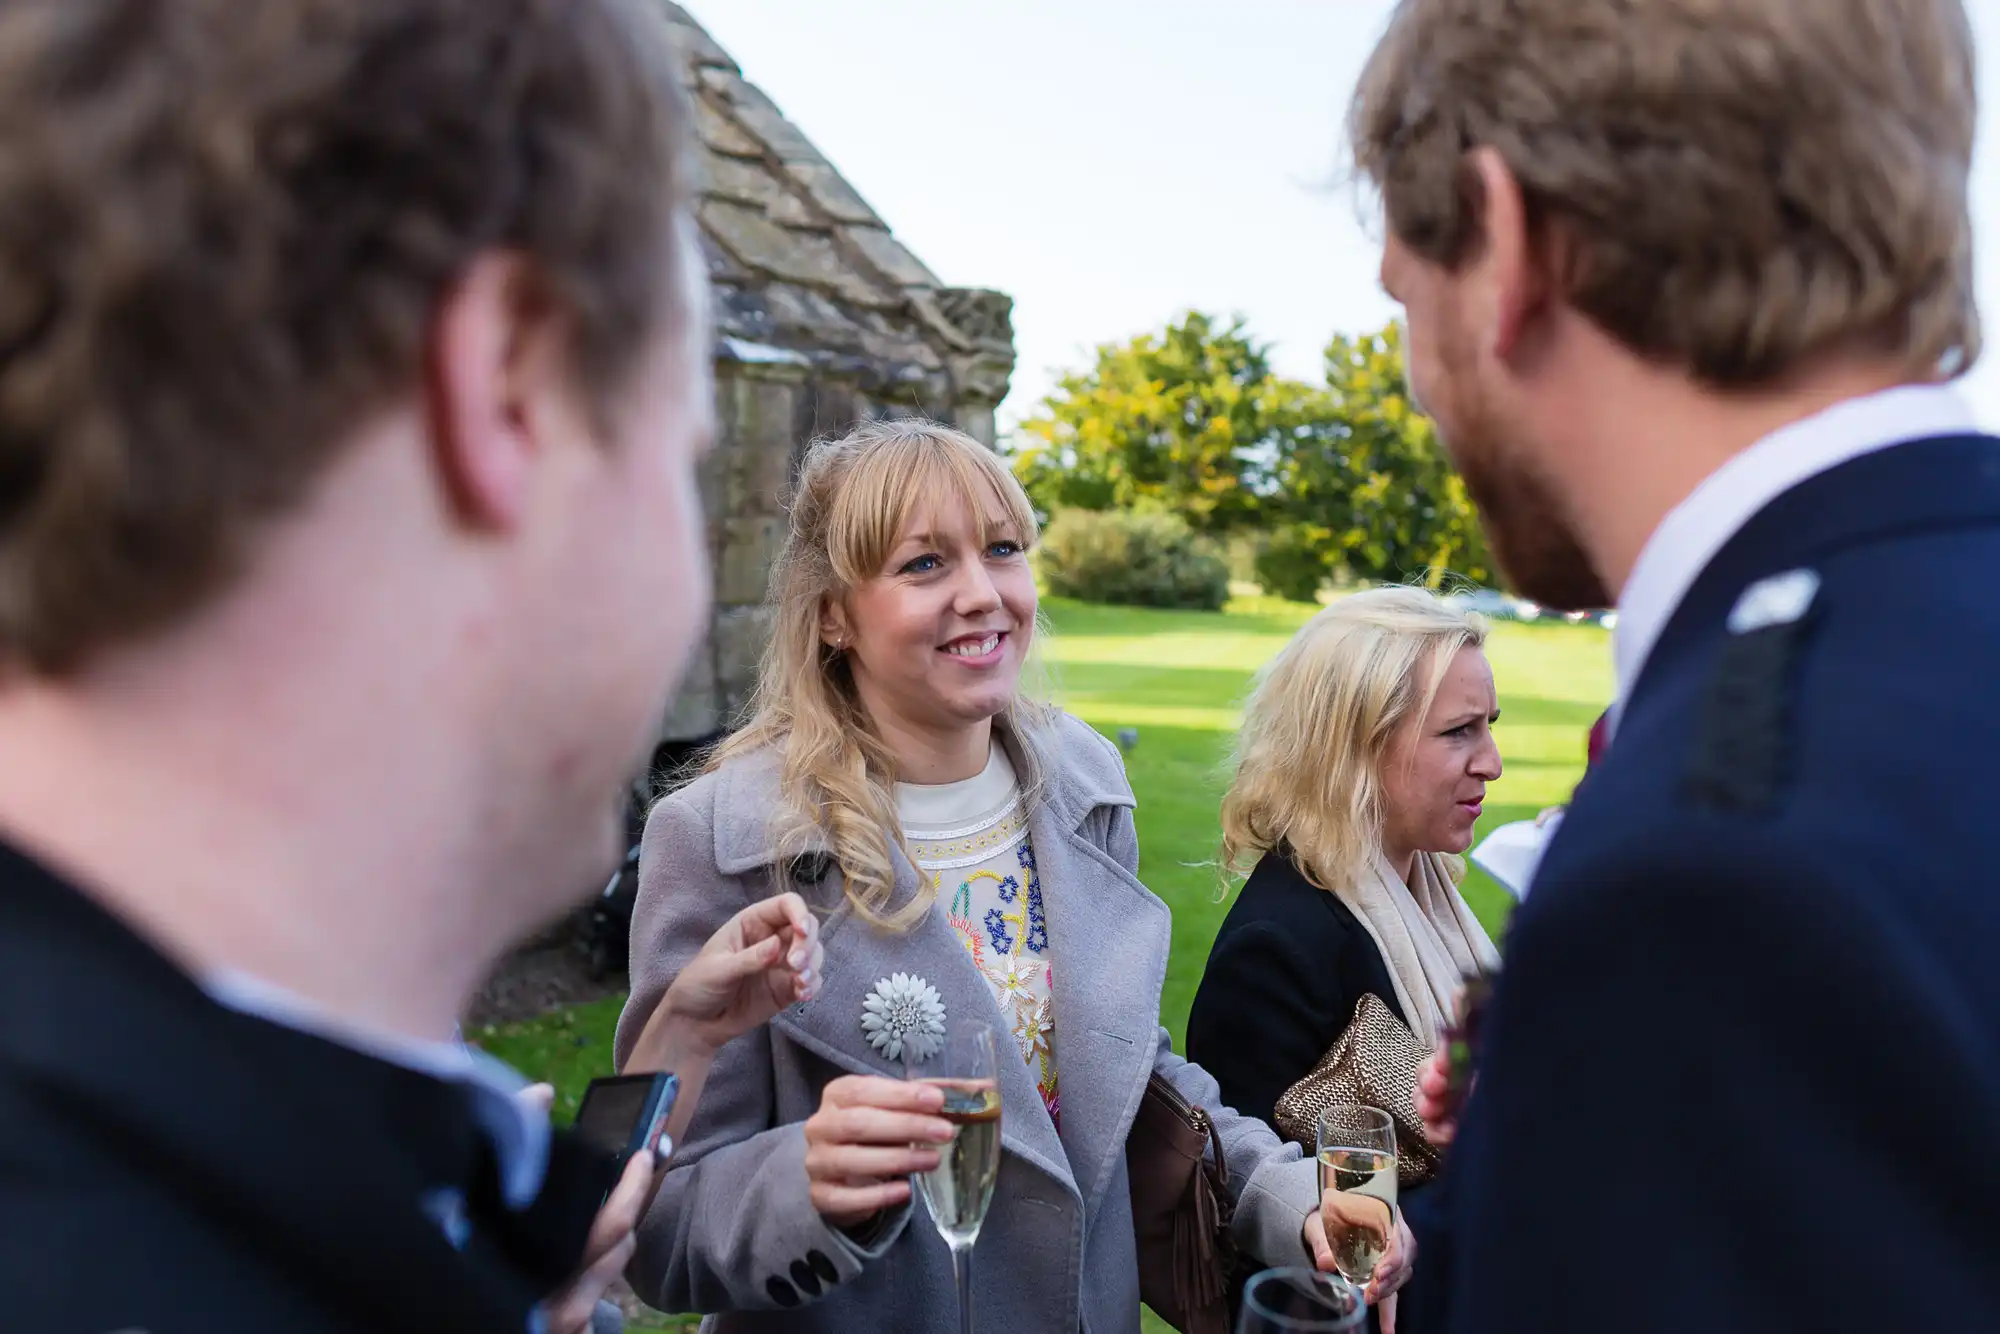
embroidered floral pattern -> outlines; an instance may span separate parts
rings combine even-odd
[[[1009,924],[1019,927],[1027,921],[1028,914],[1006,912],[1002,906],[995,906],[986,912],[983,921],[992,949],[998,954],[1011,954],[1016,952],[1015,937],[1008,929]],[[1003,876],[991,870],[978,870],[968,877],[961,887],[969,897],[974,885],[981,881],[992,881],[1002,905],[1015,903],[1020,896],[1020,882],[1012,875]]]
[[[1038,1090],[1059,1127],[1059,1102],[1053,1045],[1055,1029],[1052,996],[1046,995],[1034,1003],[1016,1006],[1013,1031],[1018,1043],[1037,1076]]]
[[[990,987],[1052,1118],[1059,1124],[1059,1095],[1055,1049],[1055,1021],[1048,929],[1043,894],[1024,815],[1017,799],[985,821],[947,830],[911,830],[909,836],[920,866],[933,876],[939,899],[947,904],[945,917]]]
[[[996,907],[988,910],[984,919],[984,925],[993,950],[1000,953],[1011,953],[1014,949],[1013,938],[1006,928],[1008,918],[1001,908]]]
[[[983,973],[986,967],[986,947],[981,935],[974,929],[971,918],[971,886],[968,881],[960,884],[952,898],[947,914],[947,921],[959,938],[976,968]],[[933,887],[938,896],[942,895],[942,875],[933,873]]]
[[[1041,888],[1030,845],[1024,842],[1017,850],[1018,859],[1028,879],[1027,948],[1038,953],[1046,953],[1048,949],[1048,937]]]
[[[1024,1008],[1031,1008],[1037,1003],[1036,984],[1045,981],[1047,973],[1046,966],[1015,956],[995,960],[992,965],[982,970],[992,987],[1004,1013],[1015,1013]]]
[[[1018,1008],[1014,1031],[1024,1050],[1045,1060],[1050,1056],[1054,1025],[1052,999],[1045,998],[1036,1003]]]

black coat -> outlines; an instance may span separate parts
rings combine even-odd
[[[1363,925],[1339,898],[1310,884],[1285,854],[1265,854],[1242,887],[1217,936],[1191,1010],[1187,1034],[1187,1057],[1216,1077],[1224,1102],[1242,1113],[1270,1122],[1277,1097],[1311,1071],[1349,1024],[1362,994],[1373,993],[1404,1019],[1383,957]]]
[[[1187,1056],[1216,1077],[1224,1103],[1270,1123],[1277,1098],[1311,1071],[1348,1026],[1363,994],[1374,994],[1406,1023],[1385,963],[1371,935],[1343,901],[1307,881],[1286,853],[1266,853],[1244,884],[1217,937],[1193,1005],[1188,1026]],[[1397,1315],[1402,1334],[1423,1334],[1425,1317],[1404,1300]],[[1405,1209],[1423,1209],[1428,1188],[1403,1192]],[[1239,1302],[1244,1272],[1237,1274],[1231,1303]],[[1372,1334],[1378,1327],[1372,1312],[1366,1330]]]
[[[465,1089],[223,1007],[116,920],[30,862],[0,845],[0,1325],[10,1334],[143,1330],[151,1334],[512,1333],[526,1329],[534,1305],[574,1269],[599,1199],[616,1174],[608,1160],[564,1134],[556,1138],[541,1199],[519,1214],[501,1205],[491,1154]],[[472,1226],[460,1251],[422,1204],[443,1189],[464,1197]]]
[[[1501,984],[1482,1031],[1478,1082],[1442,1183],[1442,1226],[1421,1238],[1414,1284],[1449,1305],[1449,1329],[1467,1334],[1757,1334],[1788,1329],[1825,1334],[2000,1330],[2000,884],[1993,867],[2000,727],[2000,610],[1990,579],[2000,567],[2000,439],[1955,437],[1868,454],[1799,485],[1756,515],[1702,571],[1655,646],[1602,761],[1587,774],[1509,932]],[[1802,620],[1732,633],[1725,625],[1746,588],[1798,568],[1818,572],[1820,589]]]

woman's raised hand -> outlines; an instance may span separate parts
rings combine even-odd
[[[851,1228],[910,1199],[909,1175],[933,1169],[940,1160],[940,1146],[952,1140],[953,1126],[936,1114],[943,1106],[943,1092],[934,1085],[877,1077],[848,1076],[826,1085],[819,1110],[805,1123],[806,1165],[814,1208],[834,1227]]]
[[[667,1025],[693,1035],[711,1052],[738,1036],[766,1022],[785,1007],[811,998],[818,990],[825,962],[816,921],[801,896],[788,892],[749,906],[724,924],[674,979],[647,1030]],[[628,1066],[645,1069],[635,1053]],[[642,1035],[640,1048],[649,1045]]]

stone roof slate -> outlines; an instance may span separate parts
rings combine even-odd
[[[976,400],[995,405],[1004,396],[1014,363],[1010,299],[997,291],[945,287],[762,91],[744,79],[739,66],[680,5],[660,0],[682,52],[684,82],[695,108],[699,201],[696,209],[715,293],[719,359],[764,364],[797,364],[756,350],[770,347],[802,355],[824,373],[851,377],[871,393],[893,388],[922,402]]]

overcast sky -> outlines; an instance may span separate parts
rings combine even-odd
[[[1393,311],[1375,283],[1377,248],[1360,224],[1351,192],[1335,186],[1341,114],[1361,63],[1388,14],[1383,0],[823,0],[684,0],[693,14],[853,183],[897,233],[947,284],[995,287],[1013,294],[1019,361],[1003,421],[1026,414],[1060,370],[1086,363],[1093,346],[1157,327],[1187,308],[1242,314],[1274,350],[1280,372],[1316,378],[1319,351],[1331,333],[1379,327]],[[1974,188],[1981,257],[1979,288],[1990,329],[2000,329],[2000,0],[1968,0],[1981,45],[1981,139]],[[1986,423],[2000,427],[2000,333],[1993,352],[1964,384]]]

